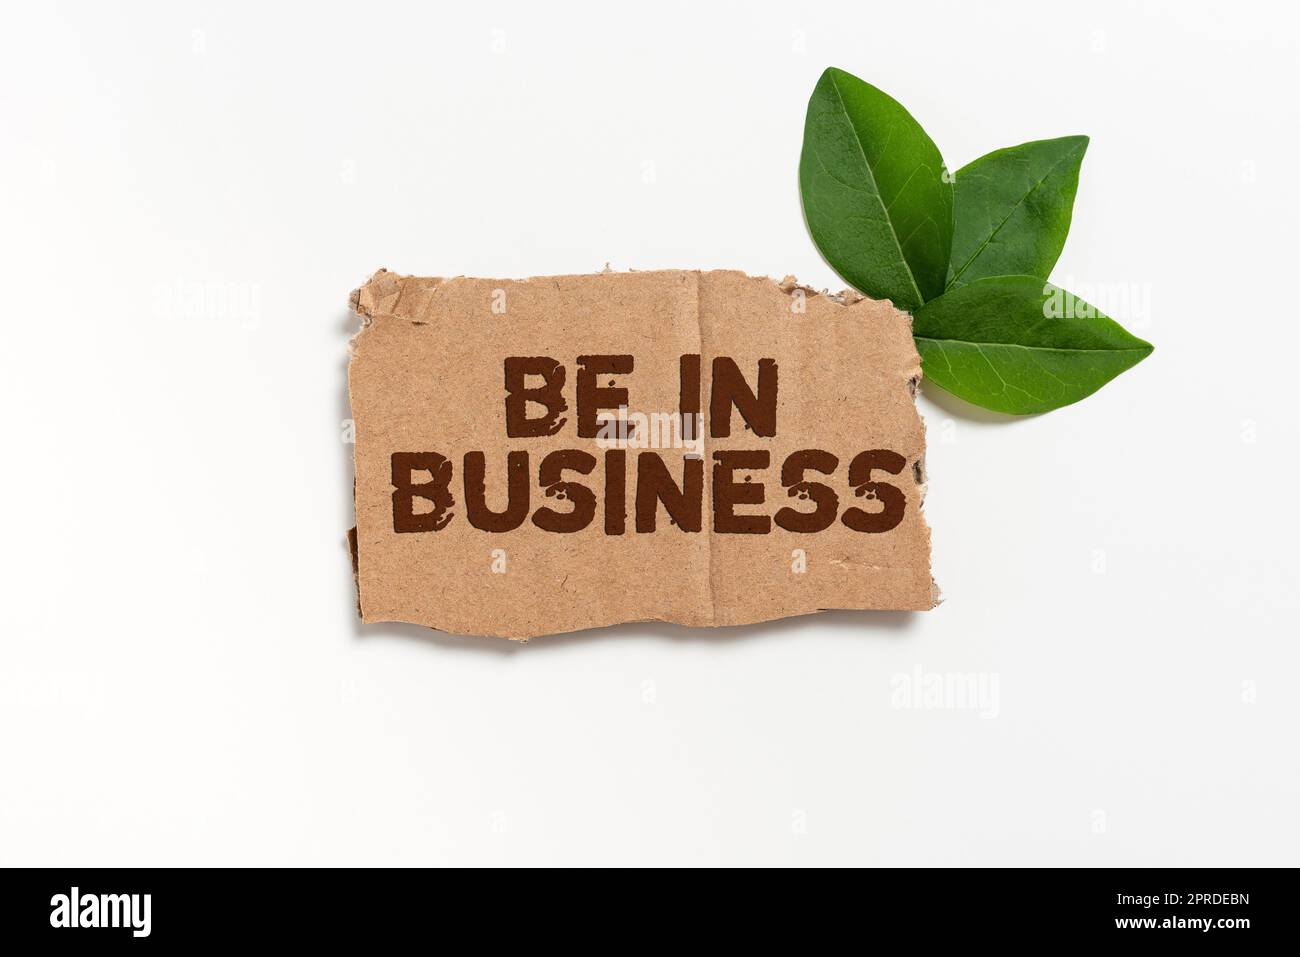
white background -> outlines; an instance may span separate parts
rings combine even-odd
[[[5,435],[0,672],[0,864],[509,864],[1299,864],[1295,364],[1297,10],[1293,4],[868,4],[691,4],[559,9],[535,3],[328,7],[209,3],[9,5],[0,70],[0,254],[7,321],[0,355]],[[1157,347],[1152,358],[1079,405],[1025,421],[985,415],[925,389],[934,567],[947,601],[928,615],[841,613],[714,633],[646,623],[517,645],[398,626],[359,627],[343,536],[352,519],[345,377],[348,293],[379,266],[410,273],[515,277],[613,268],[729,267],[841,289],[805,232],[795,178],[807,99],[821,70],[833,63],[893,93],[927,127],[953,169],[994,148],[1067,133],[1091,134],[1069,242],[1053,278],[1098,302]],[[998,682],[994,709],[896,707],[915,671]]]

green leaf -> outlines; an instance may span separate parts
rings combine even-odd
[[[841,70],[830,68],[820,78],[809,101],[800,166],[800,183],[805,216],[814,241],[830,265],[855,288],[872,298],[892,300],[899,308],[912,309],[943,292],[947,275],[953,224],[952,184],[945,180],[942,157],[933,142],[905,108],[883,92]]]
[[[1084,301],[1040,279],[1026,276],[988,277],[951,290],[915,312],[913,331],[926,379],[976,405],[1011,414],[1041,413],[1081,400],[1152,352],[1153,346],[1129,333]]]
[[[1069,229],[1081,162],[1089,141],[1083,135],[1027,143],[987,154],[958,171],[954,178],[954,225],[949,286],[960,286],[985,277],[1016,275],[1048,277],[1061,252]]]

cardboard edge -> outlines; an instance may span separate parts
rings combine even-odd
[[[915,374],[908,380],[908,386],[917,418],[921,426],[924,451],[912,466],[918,494],[918,514],[926,534],[928,570],[930,581],[931,603],[927,611],[937,608],[943,601],[940,587],[933,573],[933,532],[925,513],[925,505],[928,494],[928,473],[926,462],[929,447],[927,423],[919,408],[920,385],[923,379],[923,368],[920,354],[913,344],[916,366]],[[909,332],[913,329],[914,319],[910,312],[895,306],[895,310],[906,317]]]
[[[522,278],[458,276],[450,277],[428,277],[396,273],[382,267],[377,270],[360,286],[352,291],[349,298],[349,307],[361,321],[360,332],[367,328],[379,317],[402,319],[414,323],[423,322],[416,317],[402,314],[396,310],[401,302],[405,284],[411,282],[436,285],[461,280],[477,280],[490,279],[516,283],[552,282],[556,280],[627,274],[688,273],[725,272],[734,273],[750,280],[767,282],[788,296],[800,291],[811,297],[822,298],[840,307],[851,308],[861,303],[884,303],[908,315],[889,300],[872,300],[852,289],[844,289],[836,293],[801,283],[791,274],[778,280],[768,275],[756,275],[740,270],[727,269],[709,270],[679,268],[614,270],[607,265],[598,272],[530,276]]]

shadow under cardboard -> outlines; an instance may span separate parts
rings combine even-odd
[[[493,654],[538,653],[541,649],[571,646],[578,643],[615,641],[651,637],[680,642],[723,644],[744,640],[760,640],[811,627],[843,634],[858,633],[890,638],[903,637],[918,624],[918,616],[925,612],[850,610],[831,610],[747,625],[695,628],[658,621],[631,622],[539,637],[523,642],[504,638],[458,635],[411,623],[387,622],[363,624],[359,615],[355,580],[347,592],[347,611],[352,623],[353,637],[359,640],[394,638],[419,641],[437,647]],[[348,530],[356,524],[352,494],[344,497],[345,504],[340,526],[340,556],[351,577],[351,551],[348,545]],[[347,375],[350,356],[344,351],[338,409],[340,423],[352,418]],[[351,491],[355,484],[354,445],[341,442],[342,485]],[[345,311],[340,326],[348,342],[359,329],[359,320],[349,311]],[[992,421],[1006,421],[1010,417],[989,413]],[[969,405],[978,413],[985,411]]]
[[[437,647],[491,654],[539,653],[546,649],[571,647],[576,644],[600,643],[649,637],[676,642],[721,645],[745,640],[756,641],[814,626],[842,635],[850,633],[888,638],[902,638],[918,624],[917,619],[923,612],[895,612],[852,610],[832,610],[810,615],[802,615],[753,624],[710,628],[695,628],[658,621],[631,622],[539,637],[524,642],[503,638],[457,635],[410,623],[390,622],[362,624],[352,602],[353,634],[359,640],[394,638],[426,642]]]

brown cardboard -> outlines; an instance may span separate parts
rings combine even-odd
[[[914,401],[920,366],[908,316],[887,304],[848,294],[836,297],[732,271],[617,272],[522,280],[406,278],[382,270],[352,295],[363,329],[354,338],[348,376],[355,424],[356,516],[354,556],[361,614],[364,622],[414,621],[446,632],[524,638],[651,618],[693,626],[740,625],[832,608],[926,610],[936,603],[930,571],[929,532],[922,515],[924,432]],[[513,452],[519,488],[527,487],[527,511],[507,512],[507,462]],[[623,443],[608,423],[608,415],[656,414]],[[672,497],[700,476],[699,531],[692,530],[695,509]],[[782,485],[783,470],[807,461],[835,469],[803,472],[804,486]],[[679,416],[697,394],[704,425],[692,443],[691,423]],[[669,477],[663,497],[675,500],[679,526],[651,493]],[[465,453],[483,453],[481,486]],[[552,457],[551,474],[539,477],[544,458],[557,450],[575,451]],[[595,398],[627,411],[593,413]],[[591,472],[560,471],[557,466],[595,465]],[[699,390],[694,389],[693,358],[699,356]],[[622,483],[613,481],[622,444]],[[848,473],[858,459],[857,494]],[[711,408],[716,378],[722,404]],[[831,520],[829,490],[839,500]],[[601,437],[578,434],[605,426]],[[764,452],[768,467],[752,468]]]

